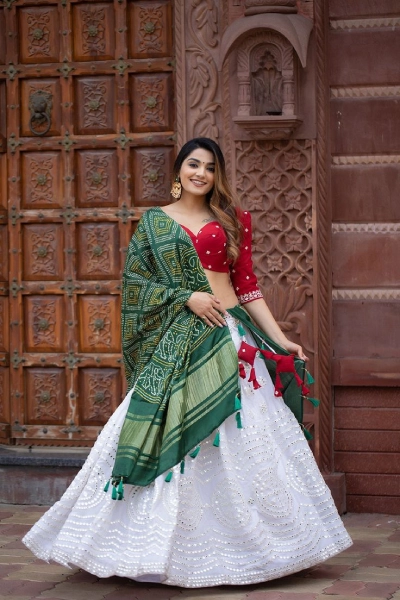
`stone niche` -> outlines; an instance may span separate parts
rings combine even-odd
[[[229,56],[231,70],[238,92],[238,100],[232,103],[233,111],[232,120],[240,129],[245,130],[250,137],[269,139],[289,139],[304,120],[298,113],[300,91],[299,86],[298,68],[305,68],[309,38],[312,28],[311,20],[297,14],[296,0],[246,0],[245,5],[245,16],[233,22],[224,34],[221,45],[220,70]]]

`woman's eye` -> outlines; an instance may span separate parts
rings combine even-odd
[[[193,163],[189,163],[189,167],[193,168],[197,168],[197,164]]]
[[[213,167],[209,167],[207,170],[213,173],[215,172],[215,169]]]

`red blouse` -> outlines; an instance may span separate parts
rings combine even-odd
[[[218,221],[213,221],[208,223],[200,229],[197,235],[192,232],[185,226],[181,226],[187,233],[190,237],[199,257],[201,263],[204,268],[213,271],[230,273],[231,281],[237,296],[241,304],[247,303],[262,297],[262,293],[259,289],[256,276],[253,270],[251,245],[252,241],[251,220],[251,216],[249,212],[245,211],[238,214],[243,226],[243,236],[237,261],[233,264],[228,258],[226,249],[227,243],[227,239],[225,231]]]

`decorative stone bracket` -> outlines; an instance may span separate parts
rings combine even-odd
[[[294,53],[296,52],[303,68],[306,66],[307,51],[309,39],[312,28],[312,22],[303,16],[295,14],[285,14],[268,13],[247,16],[234,22],[226,31],[222,39],[219,66],[220,71],[228,55],[234,51],[236,62],[236,73],[239,95],[236,115],[233,115],[233,121],[248,132],[252,137],[272,139],[284,139],[289,137],[303,121],[297,114],[298,83],[296,76]]]

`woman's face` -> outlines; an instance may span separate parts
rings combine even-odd
[[[204,196],[212,190],[214,183],[215,159],[213,153],[202,148],[198,148],[191,152],[182,163],[181,169],[179,174],[182,187],[182,192],[186,192],[196,196]]]

